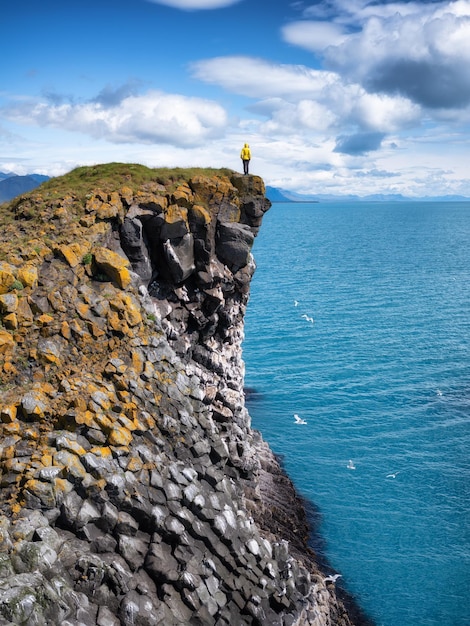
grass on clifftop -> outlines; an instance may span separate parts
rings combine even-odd
[[[113,163],[79,167],[62,176],[52,178],[30,192],[22,194],[16,198],[0,205],[0,226],[4,225],[8,217],[8,208],[17,203],[19,198],[37,197],[39,193],[45,202],[51,202],[57,199],[72,196],[77,200],[84,200],[90,192],[100,189],[104,192],[110,192],[126,186],[134,191],[149,183],[157,183],[166,186],[170,191],[182,183],[197,175],[210,176],[230,176],[235,172],[228,168],[149,168],[143,165],[137,164]]]
[[[106,192],[112,191],[124,186],[130,187],[133,191],[148,183],[154,182],[167,186],[171,186],[188,180],[197,175],[213,176],[218,175],[230,176],[234,172],[227,168],[220,169],[208,168],[149,168],[139,164],[110,163],[93,166],[79,167],[60,177],[53,178],[41,185],[40,190],[46,198],[50,194],[59,198],[72,193],[77,197],[85,197],[90,191],[98,188]]]

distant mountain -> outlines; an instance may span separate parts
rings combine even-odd
[[[288,202],[292,201],[283,193],[289,193],[273,187],[266,186],[266,195],[271,202]]]
[[[344,201],[394,202],[409,202],[416,201],[443,202],[447,201],[451,202],[470,201],[469,197],[458,195],[432,196],[418,197],[407,197],[401,194],[373,194],[365,196],[351,195],[317,194],[302,194],[274,187],[266,186],[266,195],[271,202],[324,202],[333,201],[337,202]]]
[[[0,173],[0,203],[8,201],[23,193],[30,191],[39,186],[43,182],[49,179],[49,177],[38,174],[34,174],[23,176],[12,174]]]
[[[298,194],[297,193],[286,190],[268,186],[266,186],[266,195],[271,202],[318,202],[318,196],[314,196]]]
[[[36,180],[40,184],[50,179],[50,177],[48,176],[38,174],[32,173],[34,174],[30,174],[29,176]]]

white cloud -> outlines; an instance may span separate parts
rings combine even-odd
[[[337,115],[327,107],[313,100],[301,100],[294,103],[278,98],[263,100],[250,107],[251,111],[263,115],[268,118],[266,122],[261,123],[259,127],[265,135],[273,138],[280,135],[291,136],[293,132],[308,131],[311,137],[319,133],[326,132],[337,124]]]
[[[277,65],[262,60],[245,57],[226,57],[201,61],[193,66],[195,77],[210,83],[215,83],[233,92],[261,100],[254,105],[250,106],[249,110],[269,118],[264,127],[265,132],[286,134],[302,130],[320,131],[333,130],[349,125],[357,126],[364,131],[395,132],[419,121],[420,108],[404,97],[370,94],[360,85],[346,83],[338,73],[312,69],[298,65]]]
[[[413,13],[419,12],[422,14],[429,12],[433,12],[438,5],[443,6],[447,6],[450,2],[434,2],[434,0],[426,1],[417,0],[413,1],[400,1],[392,2],[387,0],[384,2],[376,2],[369,0],[323,0],[317,4],[306,7],[303,11],[303,17],[309,19],[323,20],[328,19],[340,24],[347,25],[354,29],[359,24],[363,23],[368,19],[375,16],[388,17],[393,16],[398,13],[403,16]]]
[[[201,10],[225,8],[240,2],[240,0],[147,0],[156,4],[160,4],[178,9],[189,10]]]
[[[362,127],[372,131],[395,132],[405,128],[420,124],[421,114],[421,108],[404,97],[390,97],[386,95],[378,94],[372,94],[362,91],[354,102],[351,107],[351,118],[356,121]]]
[[[341,43],[346,39],[348,34],[344,27],[338,24],[321,21],[299,21],[297,22],[292,22],[283,27],[281,32],[284,40],[289,43],[304,48],[313,52],[323,52],[329,45],[337,45]]]
[[[17,122],[81,132],[99,139],[104,139],[113,143],[127,143],[138,142],[146,144],[163,143],[185,146],[195,145],[204,140],[224,133],[227,123],[226,111],[220,105],[212,101],[199,98],[150,91],[146,94],[127,96],[112,106],[106,106],[96,101],[79,104],[51,104],[47,102],[22,102],[3,109],[4,118]]]
[[[319,95],[324,88],[331,86],[339,80],[336,73],[316,70],[300,65],[287,65],[271,63],[261,59],[241,56],[228,56],[226,57],[217,57],[192,64],[191,68],[195,77],[209,83],[217,84],[232,92],[255,98],[280,97],[287,97],[291,99],[309,96],[313,98]]]
[[[468,69],[470,58],[470,0],[431,3],[411,2],[401,2],[382,4],[337,0],[333,5],[337,11],[334,26],[317,20],[294,22],[283,30],[284,38],[290,43],[300,46],[317,54],[321,53],[328,68],[335,71],[349,81],[359,82],[367,91],[406,97],[431,110],[446,109],[461,109],[470,106],[470,76]],[[306,10],[306,14],[315,17],[328,14],[329,4],[322,4]],[[324,23],[324,38],[319,34]]]

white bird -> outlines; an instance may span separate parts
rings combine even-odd
[[[299,416],[300,415],[294,414],[295,423],[298,424],[307,424],[307,421]]]
[[[307,321],[311,323],[314,323],[314,319],[311,317],[305,314],[304,313],[301,317]]]
[[[341,574],[334,574],[326,577],[322,580],[326,583],[330,582],[334,584],[339,577],[343,577],[342,576]]]
[[[392,479],[396,478],[396,476],[401,472],[398,471],[387,475],[386,474],[386,478],[394,478]]]
[[[299,303],[297,300],[294,300],[294,306],[297,307]]]
[[[356,468],[352,460],[351,459],[348,461],[347,468],[348,469],[353,470],[357,469]]]

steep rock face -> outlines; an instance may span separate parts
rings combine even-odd
[[[91,179],[80,194],[63,193],[59,179],[1,209],[5,215],[0,270],[0,433],[1,504],[0,523],[0,624],[117,626],[122,625],[345,625],[352,624],[334,590],[316,566],[314,554],[305,546],[308,532],[303,506],[264,440],[251,427],[244,401],[241,349],[244,316],[254,264],[250,250],[268,205],[261,178],[226,172],[195,172],[164,177],[147,170],[145,182],[136,183],[136,167],[119,166],[116,179],[124,173],[125,183],[97,189],[100,168],[80,170],[80,181]]]

